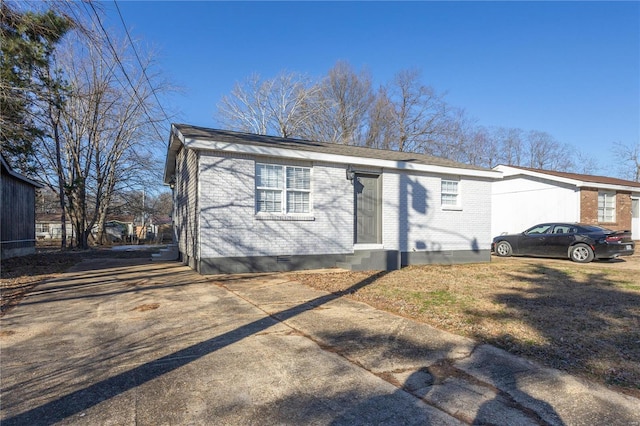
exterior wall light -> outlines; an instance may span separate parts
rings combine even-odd
[[[353,181],[355,177],[355,172],[350,164],[347,168],[346,171],[346,179],[350,181]]]

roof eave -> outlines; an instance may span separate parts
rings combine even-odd
[[[610,190],[621,191],[636,193],[640,194],[640,187],[635,187],[622,185],[608,184],[604,183],[588,182],[583,181],[577,186],[581,188],[590,188]]]
[[[498,179],[502,178],[501,173],[490,170],[468,169],[449,166],[421,164],[395,160],[387,160],[346,155],[322,153],[314,151],[299,150],[287,148],[258,146],[247,143],[234,143],[211,140],[203,140],[195,138],[185,138],[183,142],[184,146],[190,148],[198,150],[228,152],[293,159],[297,160],[318,161],[337,164],[368,166],[400,170],[407,170],[438,173],[443,174]]]
[[[44,185],[18,173],[13,170],[12,168],[4,158],[4,156],[0,155],[0,160],[7,173],[15,178],[31,185],[39,189],[44,187]]]
[[[640,187],[636,187],[630,186],[605,183],[580,180],[562,177],[550,174],[523,169],[516,167],[502,165],[498,165],[492,169],[504,173],[504,176],[513,176],[524,175],[567,184],[575,186],[579,188],[591,188],[612,190],[623,191],[627,191],[636,193],[640,193]]]
[[[174,178],[175,172],[176,157],[179,150],[182,145],[184,145],[184,137],[178,129],[172,123],[171,130],[169,140],[164,172],[164,176],[163,180],[165,185],[170,185]]]

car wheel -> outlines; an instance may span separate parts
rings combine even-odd
[[[506,257],[511,256],[512,252],[512,248],[510,244],[506,241],[500,241],[496,246],[495,250],[497,255],[502,257]]]
[[[571,260],[581,263],[587,263],[591,262],[594,258],[594,254],[592,250],[588,245],[584,244],[577,244],[571,247],[570,252],[570,256]]]

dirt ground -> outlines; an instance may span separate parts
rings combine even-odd
[[[160,247],[152,249],[115,251],[110,249],[77,250],[63,251],[49,248],[39,250],[36,254],[12,258],[3,260],[0,265],[0,317],[4,315],[7,311],[18,304],[25,294],[40,283],[55,277],[86,258],[150,258],[152,253],[159,251]]]

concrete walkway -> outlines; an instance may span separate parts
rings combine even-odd
[[[554,370],[543,368],[504,352],[355,302],[292,282],[283,274],[204,277],[179,264],[116,259],[84,261],[69,273],[36,288],[21,304],[0,320],[2,384],[0,422],[4,425],[84,424],[88,425],[227,424],[388,424],[411,425],[452,424],[557,425],[640,425],[640,401]]]

